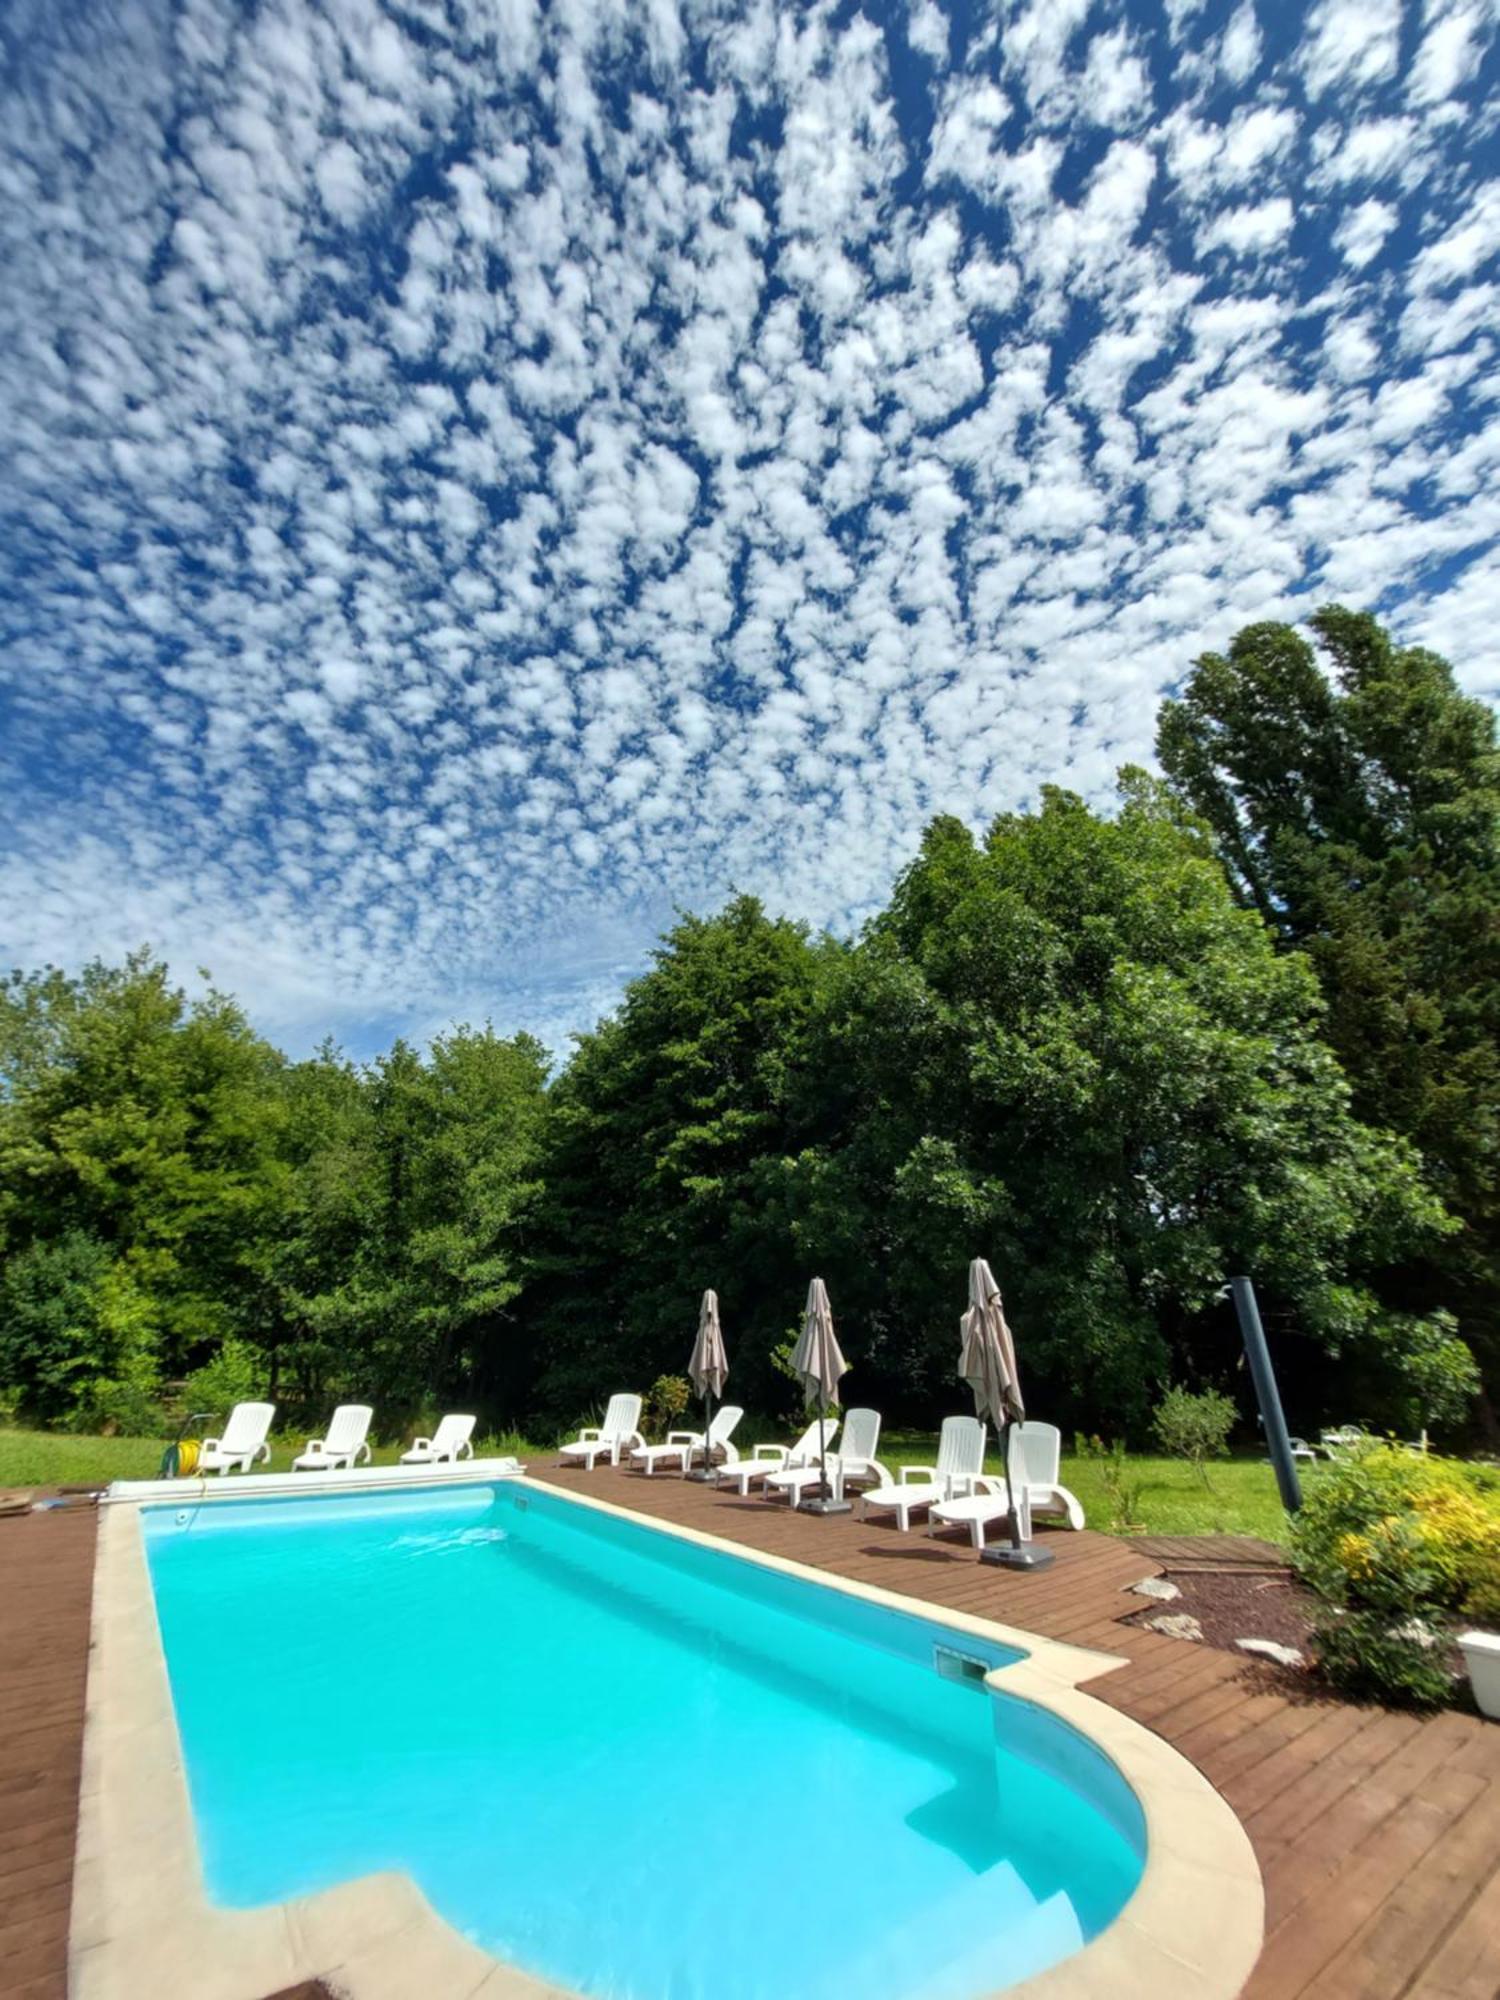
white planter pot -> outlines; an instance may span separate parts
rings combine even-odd
[[[1459,1643],[1462,1649],[1476,1702],[1481,1712],[1489,1718],[1500,1720],[1500,1635],[1471,1629],[1459,1635]]]

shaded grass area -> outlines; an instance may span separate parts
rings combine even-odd
[[[1159,1534],[1220,1532],[1257,1535],[1280,1543],[1287,1527],[1270,1466],[1252,1454],[1211,1465],[1208,1488],[1186,1462],[1158,1456],[1131,1456],[1126,1475],[1139,1489],[1139,1500],[1127,1523],[1114,1515],[1101,1461],[1066,1455],[1062,1467],[1063,1481],[1080,1497],[1091,1527],[1107,1532],[1127,1529]],[[51,1433],[0,1427],[0,1487],[57,1486],[156,1477],[166,1440]],[[937,1444],[933,1435],[896,1432],[882,1439],[882,1460],[894,1471],[898,1464],[932,1462]],[[554,1455],[555,1445],[508,1434],[476,1442],[476,1455],[544,1460]],[[286,1471],[306,1441],[302,1432],[273,1434],[271,1470]],[[374,1463],[392,1464],[400,1457],[404,1440],[373,1446]],[[1001,1472],[998,1456],[990,1452],[988,1470]]]

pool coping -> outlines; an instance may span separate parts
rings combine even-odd
[[[199,2000],[250,2000],[319,1977],[350,2000],[403,2000],[417,1990],[442,1993],[446,2000],[577,2000],[568,1990],[499,1960],[463,1938],[401,1871],[370,1875],[303,1898],[251,1911],[217,1909],[203,1894],[189,1794],[145,1550],[140,1506],[166,1499],[213,1505],[268,1491],[264,1475],[251,1482],[175,1482],[161,1493],[116,1492],[100,1517],[69,1953],[71,2000],[127,2000],[189,1980]],[[1263,1941],[1264,1899],[1259,1867],[1242,1824],[1203,1773],[1146,1727],[1083,1691],[1081,1684],[1125,1664],[1125,1660],[872,1586],[598,1498],[507,1473],[478,1474],[466,1462],[457,1480],[427,1476],[427,1484],[508,1482],[926,1621],[1026,1653],[985,1676],[991,1691],[1020,1697],[1057,1716],[1110,1756],[1138,1797],[1146,1822],[1147,1858],[1140,1882],[1121,1914],[1092,1942],[1044,1972],[1002,1990],[1009,2000],[1233,2000],[1248,1979]],[[321,1475],[290,1490],[302,1493],[408,1486],[414,1482]]]

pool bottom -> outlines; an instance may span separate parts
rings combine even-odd
[[[225,1912],[205,1903],[198,1884],[195,1846],[134,1508],[108,1509],[101,1538],[83,1845],[90,1853],[75,1895],[75,1953],[81,1994],[134,1994],[161,1983],[189,1941],[195,1989],[246,2000],[306,1977],[331,1973],[360,2000],[425,1988],[446,1993],[533,1994],[547,1988],[467,1945],[431,1912],[407,1880],[383,1878],[255,1912]],[[1004,1671],[1006,1686],[1105,1746],[1143,1799],[1152,1851],[1141,1886],[1121,1917],[1081,1952],[1017,1990],[1058,1999],[1100,1991],[1112,1965],[1133,1984],[1146,1974],[1164,1994],[1229,1995],[1248,1973],[1261,1935],[1258,1875],[1240,1827],[1200,1776],[1147,1733],[1075,1690],[1075,1684],[1115,1662],[979,1620],[945,1617],[942,1624],[963,1636],[1028,1649],[1029,1657]],[[679,1540],[756,1560],[761,1566],[825,1589],[822,1576],[688,1530]],[[912,1615],[912,1601],[852,1587],[847,1596]],[[591,1497],[569,1495],[567,1503],[620,1521],[637,1518]]]

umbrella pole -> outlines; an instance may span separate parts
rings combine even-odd
[[[1010,1541],[1009,1546],[998,1545],[981,1548],[980,1560],[988,1564],[1019,1570],[1035,1570],[1049,1565],[1056,1559],[1051,1552],[1039,1549],[1030,1541],[1022,1542],[1011,1469],[1011,1435],[1014,1429],[1014,1419],[1008,1417],[1001,1430],[1001,1446],[1008,1510]]]
[[[717,1475],[712,1467],[710,1433],[711,1429],[713,1400],[711,1391],[706,1391],[704,1396],[705,1418],[704,1445],[704,1465],[698,1472],[685,1471],[685,1475],[698,1483],[717,1484]],[[690,1449],[687,1455],[690,1462]]]
[[[852,1511],[852,1504],[847,1499],[834,1498],[826,1467],[826,1398],[820,1396],[819,1413],[820,1480],[822,1497],[802,1503],[802,1510],[822,1515],[839,1514]]]

